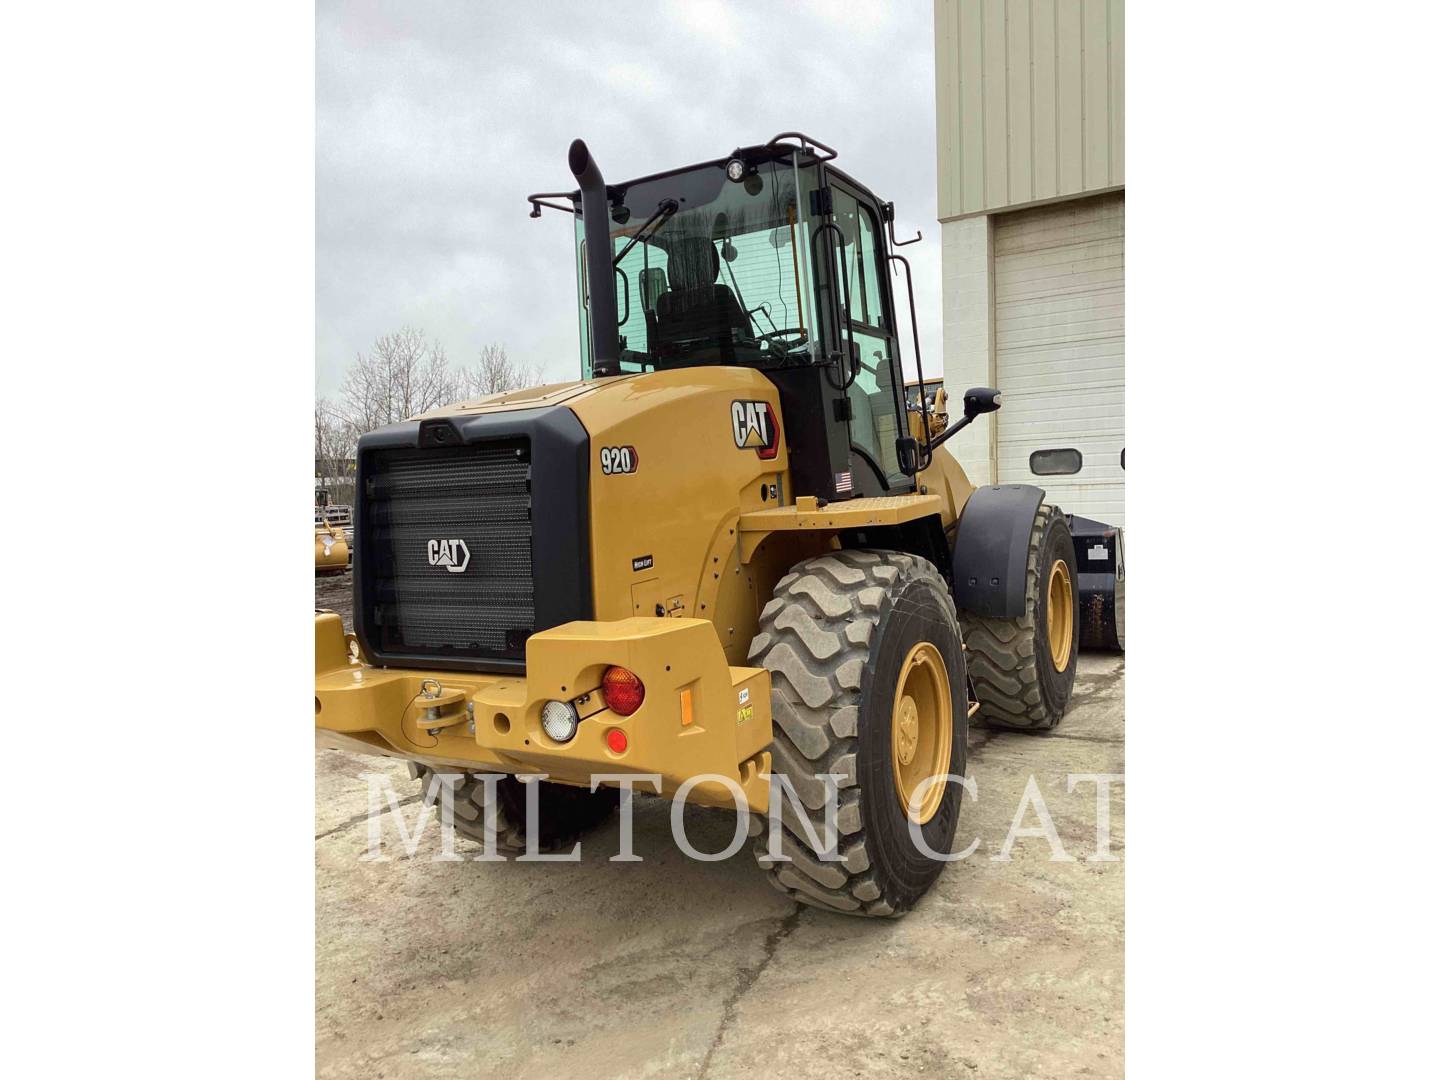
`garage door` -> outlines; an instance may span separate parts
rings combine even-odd
[[[1049,501],[1067,511],[1118,525],[1124,525],[1124,380],[1123,195],[1109,195],[1000,216],[993,223],[996,383],[1004,393],[1002,410],[996,415],[998,481],[1033,483],[1046,489]],[[1079,471],[1038,476],[1036,470],[1073,469],[1078,457],[1070,451],[1078,451]]]

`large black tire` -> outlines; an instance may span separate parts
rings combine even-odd
[[[598,791],[543,781],[531,781],[540,784],[538,832],[538,852],[568,849],[584,833],[606,821],[618,806],[619,789],[601,787]],[[498,853],[508,855],[524,854],[526,850],[526,818],[525,785],[514,776],[505,775],[496,783],[496,845]],[[486,786],[474,775],[458,772],[460,779],[454,782],[454,825],[457,833],[483,844]],[[421,794],[431,797],[431,778],[435,770],[411,761],[409,768],[412,778],[420,780]]]
[[[912,908],[945,866],[913,845],[892,770],[892,720],[897,677],[912,648],[923,640],[934,644],[946,667],[951,716],[950,774],[965,774],[967,729],[965,659],[952,596],[937,568],[923,558],[891,551],[839,551],[800,562],[778,582],[749,651],[750,661],[769,670],[772,677],[772,774],[784,774],[799,795],[808,820],[823,844],[825,788],[817,774],[841,774],[837,822],[839,862],[820,860],[796,817],[797,810],[772,779],[771,801],[782,805],[780,850],[790,861],[772,861],[768,855],[768,818],[755,813],[750,822],[756,856],[774,887],[806,904],[861,916],[896,916]],[[959,814],[961,787],[947,782],[939,807],[920,830],[931,851],[949,853]]]
[[[1078,660],[1079,639],[1078,574],[1070,531],[1061,511],[1043,503],[1037,511],[1030,536],[1026,575],[1025,610],[1023,617],[1006,619],[980,616],[963,610],[958,613],[968,651],[969,671],[980,707],[977,717],[991,727],[1016,730],[1041,731],[1053,729],[1062,719],[1071,697]],[[1056,666],[1049,644],[1048,576],[1056,561],[1064,561],[1071,584],[1071,648],[1062,668]]]

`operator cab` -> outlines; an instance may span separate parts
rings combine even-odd
[[[709,365],[748,366],[763,371],[780,390],[796,492],[832,499],[913,491],[917,457],[909,431],[884,231],[890,208],[831,164],[836,152],[800,133],[786,133],[762,145],[736,149],[729,157],[616,184],[603,184],[582,143],[571,159],[582,191],[531,196],[534,217],[543,206],[575,213],[579,319],[584,377]],[[596,237],[608,239],[614,298],[592,296],[591,267],[606,265],[586,250]],[[583,194],[586,182],[608,216],[607,234],[586,226]],[[613,303],[615,336],[611,339],[602,326]]]
[[[776,158],[744,160],[739,150],[735,157],[610,187],[610,235],[614,250],[621,371],[637,371],[709,364],[771,367],[806,349],[810,339],[809,299],[796,242],[804,236],[797,195],[800,182],[794,162]],[[585,357],[590,357],[588,315],[589,295],[583,220],[577,220],[577,259],[581,282],[581,330]],[[726,168],[730,160],[740,160],[741,181],[730,181]]]

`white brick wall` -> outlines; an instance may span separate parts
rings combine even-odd
[[[943,372],[952,422],[963,414],[961,399],[964,391],[972,387],[992,385],[993,323],[992,315],[993,275],[990,219],[986,214],[942,223]],[[981,417],[950,440],[945,446],[964,468],[972,484],[995,483],[992,449],[993,414]]]

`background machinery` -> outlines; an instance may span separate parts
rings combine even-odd
[[[1071,694],[1080,642],[1079,575],[1067,518],[1033,485],[973,486],[943,444],[1001,401],[995,389],[967,391],[958,420],[935,415],[925,393],[907,405],[900,353],[906,321],[923,385],[908,266],[893,235],[893,207],[836,167],[833,148],[791,131],[708,162],[608,185],[582,141],[569,148],[578,190],[530,196],[534,218],[546,208],[574,214],[582,379],[445,407],[363,436],[357,452],[354,636],[331,614],[317,614],[316,725],[322,744],[408,758],[417,777],[455,776],[458,827],[475,836],[492,809],[503,849],[523,849],[526,796],[538,797],[540,843],[565,844],[614,810],[616,776],[653,776],[660,795],[750,810],[757,858],[774,886],[811,905],[865,916],[906,912],[937,878],[957,826],[970,716],[997,727],[1046,732],[1062,720]],[[766,822],[773,805],[782,826],[772,840]],[[838,836],[825,841],[828,802]]]
[[[317,488],[315,494],[315,566],[317,572],[342,572],[349,566],[353,536],[349,507],[330,505],[328,490]]]

